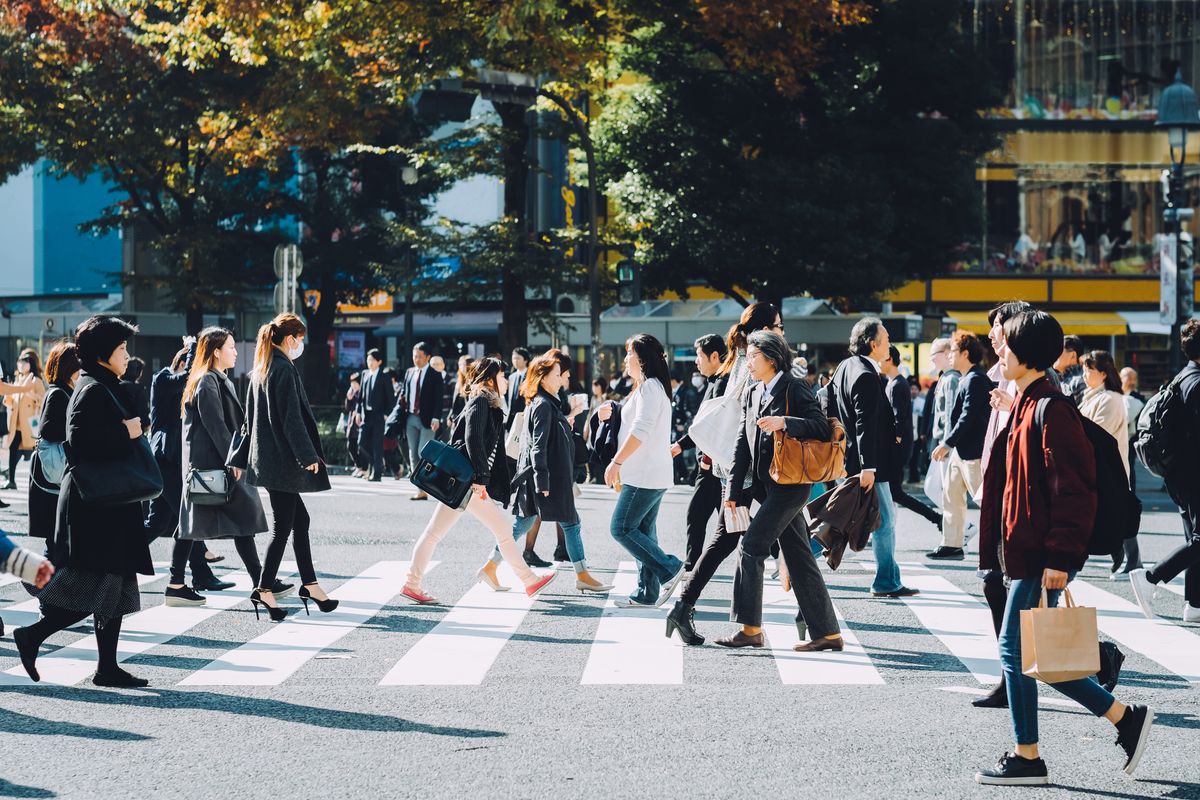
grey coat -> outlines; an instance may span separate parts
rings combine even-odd
[[[283,492],[302,493],[326,491],[331,488],[321,448],[317,426],[297,369],[287,356],[277,351],[273,355],[266,377],[261,382],[252,380],[247,391],[245,437],[244,446],[228,460],[228,465],[246,470],[246,480],[250,485]],[[315,463],[321,465],[315,474],[303,467]]]
[[[184,407],[182,430],[182,471],[184,488],[180,511],[178,538],[196,540],[249,536],[269,530],[258,491],[246,485],[245,475],[236,483],[230,502],[224,505],[194,505],[189,501],[187,491],[188,474],[191,469],[210,470],[223,469],[234,432],[242,428],[245,419],[232,385],[224,375],[210,370],[199,382],[195,395]]]
[[[516,495],[515,513],[520,517],[540,516],[543,521],[566,522],[573,523],[578,521],[574,495],[574,439],[558,398],[551,396],[542,388],[525,410],[529,435],[522,438],[522,445],[513,485]],[[542,491],[548,491],[550,495],[542,496]]]

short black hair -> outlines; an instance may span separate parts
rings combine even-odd
[[[747,338],[747,348],[753,347],[759,350],[764,357],[772,361],[777,372],[785,373],[791,371],[793,358],[792,353],[785,339],[778,334],[767,330],[759,330],[751,333]]]
[[[384,361],[383,356],[381,352],[378,348],[370,348],[366,353],[366,357],[375,359],[377,361],[382,362]]]
[[[102,361],[107,362],[118,348],[138,333],[138,326],[117,317],[108,315],[94,315],[83,322],[75,329],[75,340],[83,367],[93,367]]]
[[[1025,311],[1033,310],[1034,307],[1028,302],[1019,300],[1005,302],[998,305],[989,312],[987,317],[989,327],[994,326],[997,321],[1002,325],[1016,315]]]
[[[427,356],[433,355],[429,345],[423,341],[419,341],[413,345],[413,350],[419,350]]]
[[[1075,353],[1077,356],[1082,355],[1087,351],[1082,340],[1078,335],[1067,335],[1063,337],[1062,347],[1059,353],[1061,355],[1062,350],[1069,350]]]
[[[873,343],[878,337],[881,330],[884,326],[882,320],[877,317],[869,316],[861,319],[853,326],[850,336],[849,348],[852,355],[859,356],[868,356],[873,348]]]
[[[512,354],[519,355],[524,358],[527,362],[532,360],[532,353],[527,347],[519,346],[513,349]]]
[[[1200,359],[1200,320],[1194,319],[1190,319],[1183,326],[1181,332],[1181,343],[1183,351],[1188,359],[1193,361]]]
[[[898,368],[900,366],[901,362],[900,354],[898,348],[894,345],[889,345],[889,358],[894,365]]]
[[[707,334],[696,339],[694,343],[694,348],[702,352],[707,356],[718,355],[722,361],[726,358],[728,350],[725,340],[721,336],[714,334]]]
[[[1044,371],[1050,368],[1061,354],[1063,347],[1063,332],[1060,324],[1053,316],[1041,311],[1032,310],[1020,313],[1007,321],[1004,325],[1007,347],[1021,363],[1035,370]]]

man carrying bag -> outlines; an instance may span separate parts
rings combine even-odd
[[[1024,311],[1005,322],[1006,347],[1002,357],[1003,378],[1015,381],[1018,394],[1005,432],[994,441],[983,483],[984,507],[990,510],[980,520],[980,569],[1002,570],[1011,583],[998,644],[1001,668],[1005,680],[1016,743],[1013,753],[1004,753],[993,768],[975,773],[977,783],[993,785],[1042,785],[1048,783],[1048,770],[1038,751],[1037,688],[1034,675],[1048,681],[1053,688],[1116,726],[1126,774],[1132,774],[1140,761],[1155,715],[1148,707],[1122,704],[1090,676],[1099,669],[1094,609],[1055,609],[1059,595],[1085,562],[1095,526],[1097,507],[1095,456],[1077,410],[1066,402],[1047,403],[1039,426],[1038,401],[1057,391],[1046,378],[1046,371],[1061,351],[1062,328],[1053,317],[1038,311]]]

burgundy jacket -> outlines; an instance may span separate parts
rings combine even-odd
[[[1047,407],[1041,437],[1035,431],[1034,416],[1037,401],[1057,391],[1045,377],[1030,384],[1017,398],[1007,427],[995,440],[984,479],[980,526],[980,568],[1001,569],[1013,579],[1037,578],[1045,567],[1067,572],[1080,569],[1087,558],[1087,548],[1094,526],[1097,505],[1095,458],[1075,408],[1066,403],[1051,402]]]

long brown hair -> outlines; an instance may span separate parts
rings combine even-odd
[[[181,412],[193,399],[201,381],[210,371],[216,369],[215,363],[218,352],[233,335],[231,331],[218,327],[210,327],[201,331],[197,338],[196,353],[186,382],[181,405]]]
[[[1093,350],[1088,353],[1081,355],[1079,359],[1081,364],[1086,367],[1100,372],[1104,375],[1104,388],[1109,391],[1122,393],[1121,380],[1112,355],[1106,350]]]
[[[251,373],[251,381],[261,384],[265,379],[273,358],[274,348],[289,336],[303,336],[307,330],[303,321],[293,313],[282,313],[260,328],[257,336],[253,369]]]
[[[64,339],[55,343],[48,354],[46,364],[46,377],[49,383],[64,389],[72,389],[71,377],[82,367],[75,345],[69,341]]]
[[[475,359],[468,355],[462,355],[458,361],[458,369],[456,377],[455,396],[467,397],[467,382]]]
[[[727,353],[720,371],[721,375],[729,374],[737,360],[739,353],[744,353],[748,335],[761,329],[771,329],[780,313],[771,302],[757,302],[745,307],[738,322],[730,327],[726,337]]]
[[[556,365],[562,368],[561,350],[551,349],[531,361],[526,370],[526,375],[519,393],[528,401],[532,401],[537,394],[542,382],[553,370]]]
[[[39,356],[37,351],[31,348],[25,348],[19,353],[18,361],[27,361],[30,365],[32,374],[38,379],[42,379],[43,375]]]

